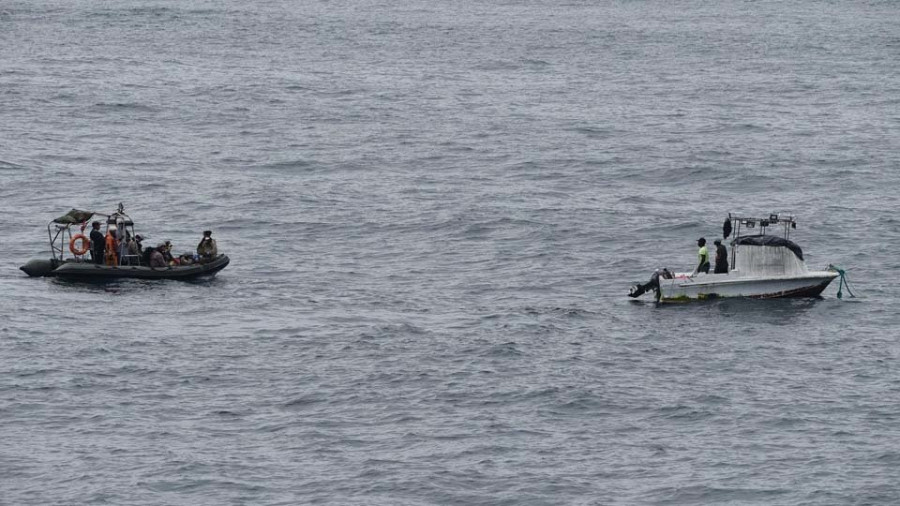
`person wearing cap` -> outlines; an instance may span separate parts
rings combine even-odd
[[[710,266],[708,249],[706,245],[706,240],[702,237],[696,242],[699,248],[698,255],[699,262],[697,267],[693,271],[692,275],[702,272],[708,274]]]
[[[727,255],[727,250],[720,239],[716,239],[714,243],[716,247],[716,252],[714,273],[719,274],[723,273],[727,274],[729,270]]]
[[[211,231],[207,230],[203,232],[203,237],[197,247],[197,253],[201,258],[205,258],[207,259],[217,257],[217,248],[216,241],[211,236]]]
[[[159,243],[157,247],[152,250],[150,254],[150,268],[163,268],[167,267],[167,263],[162,253],[166,247],[165,243]]]
[[[102,264],[104,260],[105,237],[101,231],[100,233],[101,223],[95,220],[92,224],[92,229],[90,233],[91,249],[92,260],[96,264]]]
[[[117,229],[115,225],[109,225],[105,239],[105,264],[108,266],[114,266],[118,265],[117,244],[116,233]]]

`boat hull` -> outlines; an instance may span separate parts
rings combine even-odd
[[[683,274],[676,275],[674,279],[660,279],[660,293],[662,301],[681,301],[728,297],[769,298],[796,297],[818,297],[839,274],[831,271],[811,271],[802,275],[778,277],[743,277],[727,274],[701,274],[690,277]]]
[[[67,262],[61,263],[51,270],[45,272],[34,270],[38,274],[33,274],[23,266],[22,270],[33,276],[47,276],[67,279],[89,281],[101,281],[117,279],[169,279],[186,280],[215,275],[219,271],[223,269],[231,262],[227,255],[220,255],[210,262],[181,266],[173,266],[162,268],[152,268],[148,266],[110,266],[79,262]]]

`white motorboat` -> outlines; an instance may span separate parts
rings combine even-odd
[[[726,297],[774,298],[785,297],[817,297],[839,274],[838,269],[830,267],[825,270],[811,271],[804,262],[802,249],[790,239],[790,232],[797,227],[793,216],[783,217],[773,214],[766,218],[751,218],[734,216],[730,214],[723,227],[723,235],[726,240],[731,231],[735,232],[731,244],[729,267],[725,273],[714,274],[698,273],[674,273],[666,269],[657,269],[648,283],[634,285],[628,296],[637,297],[648,292],[655,292],[657,301],[684,301]],[[767,227],[782,227],[783,235],[767,235]],[[755,233],[746,234],[747,230]]]

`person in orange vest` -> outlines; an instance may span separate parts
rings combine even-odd
[[[116,253],[117,249],[117,241],[115,236],[117,227],[111,226],[108,229],[105,239],[105,262],[107,266],[114,266],[118,265],[118,258]]]

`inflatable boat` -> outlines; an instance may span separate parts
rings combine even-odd
[[[108,214],[73,209],[66,214],[51,221],[47,226],[52,256],[48,259],[32,259],[19,268],[31,277],[54,277],[77,280],[104,280],[128,278],[139,279],[167,279],[186,280],[215,275],[230,263],[228,255],[220,254],[202,258],[196,255],[187,255],[184,263],[175,263],[162,267],[151,267],[142,254],[108,254],[99,264],[91,255],[90,240],[84,233],[88,223],[94,216],[105,217],[107,233],[111,231],[124,240],[140,236],[134,233],[134,224],[131,218],[125,214],[123,205],[119,204],[118,211]],[[73,233],[73,228],[80,229],[80,233]]]

